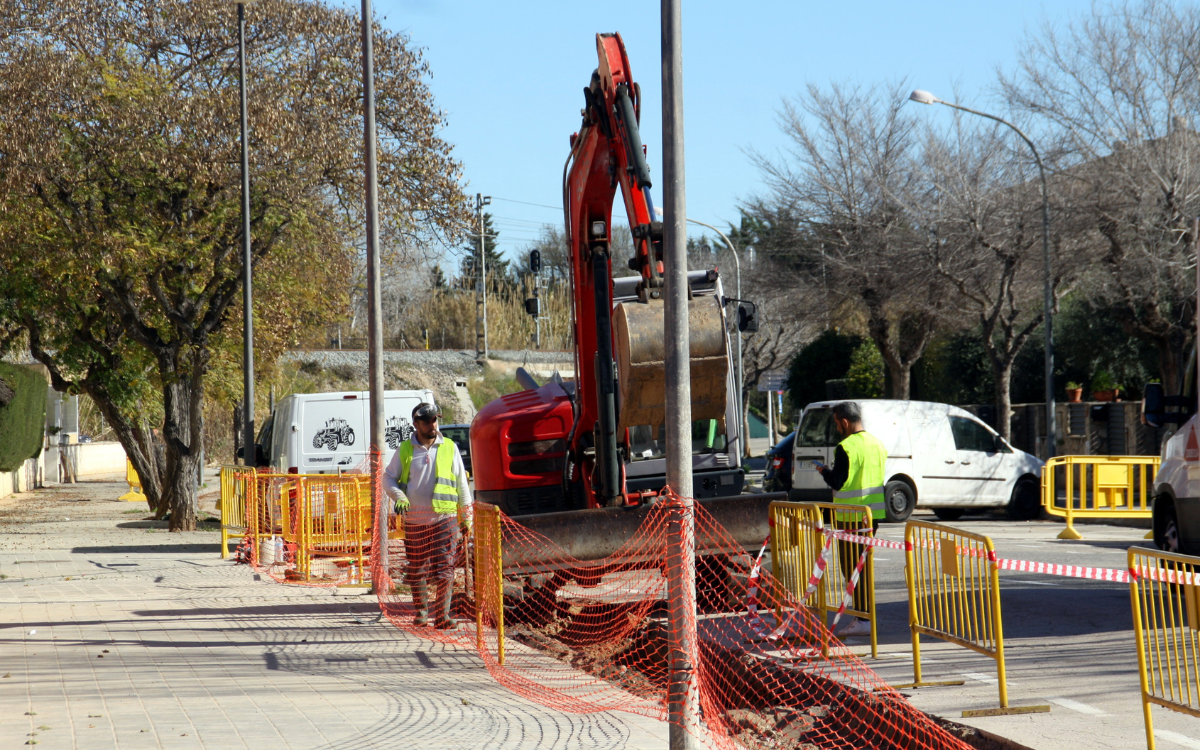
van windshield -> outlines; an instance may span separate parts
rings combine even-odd
[[[804,414],[796,436],[795,443],[797,447],[825,447],[831,445],[832,419],[830,409],[823,408],[807,410]]]
[[[455,443],[462,455],[469,455],[470,450],[469,439],[469,427],[441,427],[440,431],[444,437]]]

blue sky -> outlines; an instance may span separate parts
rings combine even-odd
[[[997,68],[1012,68],[1022,35],[1048,21],[1058,29],[1090,8],[1087,0],[980,2],[929,0],[920,3],[857,1],[819,3],[683,1],[687,205],[689,216],[722,227],[738,219],[738,203],[761,189],[760,177],[746,153],[750,149],[773,154],[786,145],[775,118],[783,98],[798,94],[808,83],[900,81],[949,99],[956,86],[963,103],[983,107],[996,104],[991,92]],[[449,119],[444,135],[463,164],[468,193],[491,194],[502,253],[517,255],[536,237],[541,223],[561,223],[561,210],[526,204],[560,205],[562,168],[568,153],[568,136],[579,128],[582,91],[596,65],[594,33],[619,31],[625,40],[634,77],[643,91],[642,131],[653,173],[661,176],[661,86],[658,3],[621,0],[588,3],[413,0],[373,0],[385,26],[404,33],[425,52],[433,70],[432,91]],[[926,108],[929,117],[949,118],[948,108]],[[655,204],[663,203],[656,183]]]

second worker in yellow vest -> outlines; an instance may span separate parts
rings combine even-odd
[[[886,448],[879,440],[863,429],[861,410],[856,402],[837,403],[832,409],[835,424],[843,440],[836,446],[833,467],[819,466],[822,477],[832,490],[835,503],[868,506],[875,526],[885,517]],[[865,620],[858,619],[848,622],[837,634],[841,637],[870,634],[870,623]],[[855,609],[865,610],[865,598],[870,584],[865,570],[854,593]],[[850,571],[845,569],[847,565],[853,569],[852,555],[839,554],[844,574],[848,577]]]

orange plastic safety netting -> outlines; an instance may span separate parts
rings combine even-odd
[[[581,561],[570,557],[552,542],[485,504],[475,505],[473,534],[456,535],[454,519],[438,532],[433,518],[406,519],[404,539],[389,545],[388,570],[376,569],[380,607],[391,622],[424,637],[477,650],[493,677],[512,691],[547,706],[569,712],[625,710],[667,720],[670,658],[690,652],[672,625],[669,610],[679,560],[695,564],[695,613],[681,630],[695,632],[693,689],[699,720],[687,729],[714,747],[806,749],[894,748],[898,750],[968,747],[909,704],[835,638],[815,615],[766,572],[752,576],[755,559],[700,507],[693,510],[677,498],[663,498],[620,550],[603,560]],[[694,520],[695,555],[680,556],[680,529]],[[433,627],[447,604],[459,627],[446,631]],[[758,614],[747,612],[747,596],[757,583]],[[453,554],[454,571],[446,572],[447,554]]]

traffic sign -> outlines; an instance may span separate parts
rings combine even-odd
[[[781,391],[785,389],[787,373],[782,370],[766,371],[760,376],[757,388],[758,391],[771,391],[769,392]]]

